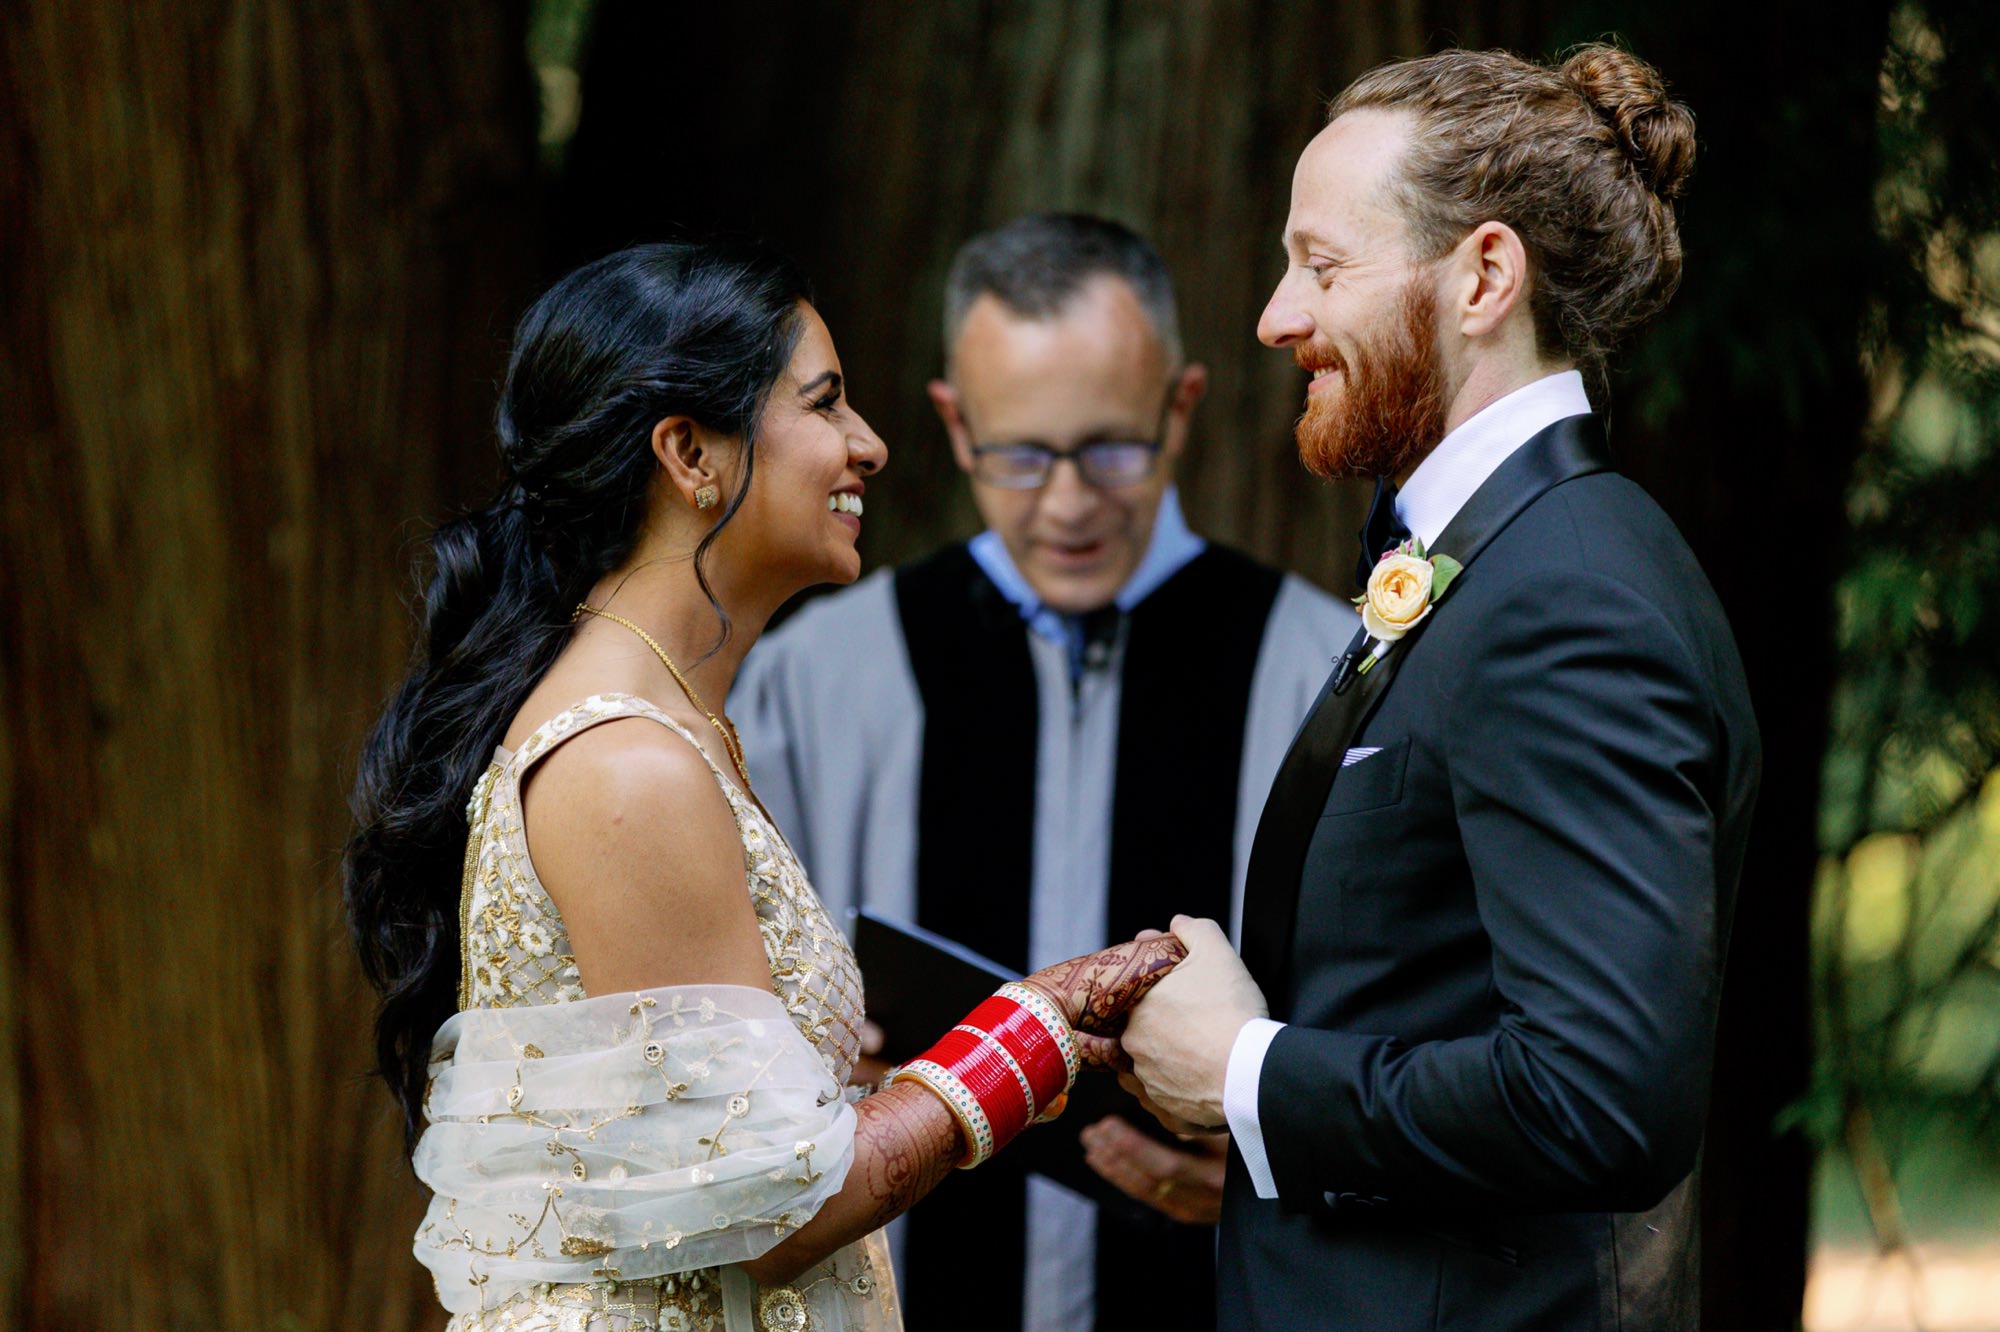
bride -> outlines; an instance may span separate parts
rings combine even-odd
[[[1125,1010],[1180,956],[1172,937],[1130,943],[1047,969],[999,992],[871,1095],[848,1090],[863,1027],[862,987],[852,954],[754,794],[734,728],[714,708],[771,612],[802,587],[856,579],[863,492],[886,449],[850,404],[830,336],[794,267],[760,247],[662,244],[623,250],[570,274],[533,305],[518,328],[496,423],[509,483],[495,503],[438,531],[416,662],[369,737],[355,787],[344,893],[364,965],[380,992],[379,1067],[401,1105],[415,1170],[435,1194],[415,1242],[456,1331],[895,1328],[901,1325],[880,1228],[961,1167],[976,1165],[1033,1122],[1057,1114],[1079,1066],[1108,1063]]]

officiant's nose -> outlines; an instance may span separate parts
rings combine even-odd
[[[1039,492],[1039,508],[1044,519],[1063,524],[1082,524],[1106,501],[1103,491],[1085,479],[1079,462],[1074,456],[1056,460]]]

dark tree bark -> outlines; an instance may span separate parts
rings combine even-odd
[[[367,1079],[369,1002],[341,924],[336,871],[353,750],[406,656],[411,524],[475,492],[506,326],[533,275],[534,97],[523,55],[524,6],[240,5],[182,0],[82,7],[30,1],[0,14],[0,307],[6,471],[0,538],[0,868],[7,885],[0,1012],[9,1052],[0,1088],[1,1322],[14,1327],[434,1326],[437,1307],[408,1246],[424,1199],[403,1164],[384,1089]]]

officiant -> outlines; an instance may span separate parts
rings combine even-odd
[[[858,906],[981,946],[1000,964],[1022,971],[1124,938],[1181,910],[1236,923],[1255,823],[1285,750],[1356,622],[1351,610],[1306,583],[1192,532],[1173,482],[1207,374],[1183,355],[1171,275],[1156,249],[1124,226],[1087,216],[1041,214],[1018,219],[965,243],[950,268],[944,298],[945,373],[928,390],[986,527],[978,536],[814,602],[757,645],[729,703],[758,789],[834,915]],[[989,1167],[917,1207],[902,1239],[900,1273],[911,1326],[1044,1329],[1212,1327],[1214,1231],[1222,1169],[1212,1147],[1158,1141],[1114,1117],[1090,1124],[1066,1150],[1087,1157],[1097,1198],[1038,1173]],[[1173,1271],[1175,1300],[1118,1303],[1143,1271]],[[976,1302],[966,1298],[966,1254],[980,1254]]]

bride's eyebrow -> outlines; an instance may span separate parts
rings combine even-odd
[[[800,386],[799,394],[803,397],[811,397],[822,386],[831,385],[837,394],[842,381],[841,373],[833,370],[826,370]]]

